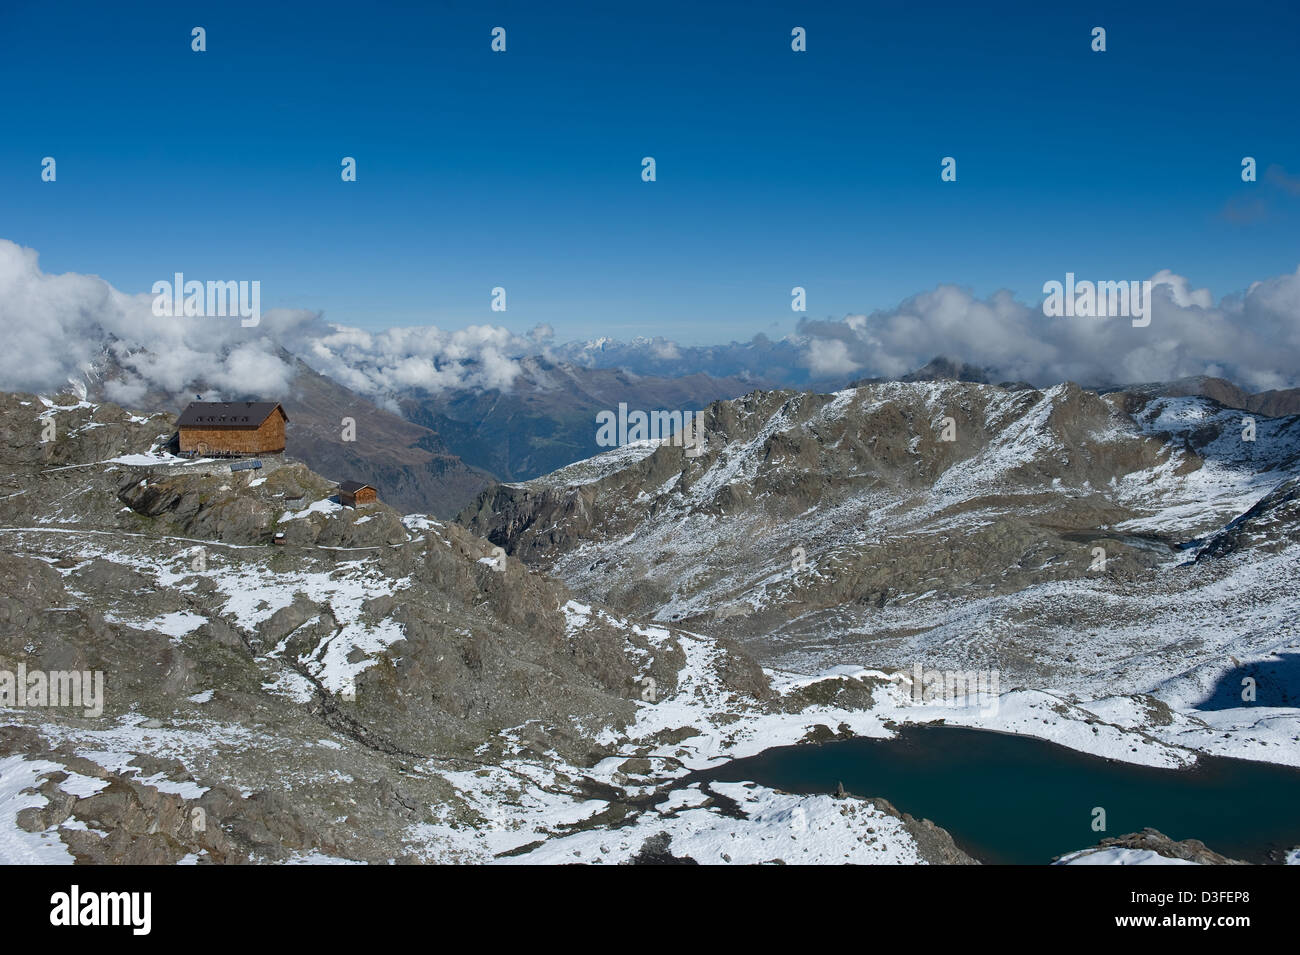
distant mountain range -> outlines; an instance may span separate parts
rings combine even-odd
[[[405,417],[438,432],[450,449],[470,465],[495,473],[502,480],[527,480],[606,450],[596,444],[596,414],[603,410],[617,410],[621,402],[633,409],[696,411],[719,399],[731,398],[770,384],[740,377],[717,378],[699,372],[673,377],[644,376],[618,368],[590,368],[532,357],[519,361],[521,371],[510,391],[461,389],[432,392],[420,390],[405,393],[397,400]]]
[[[626,342],[605,338],[554,345],[547,348],[546,357],[552,361],[587,368],[619,369],[633,374],[670,378],[701,374],[716,378],[751,382],[754,387],[816,387],[826,383],[810,372],[803,342],[797,338],[773,339],[758,333],[750,341],[704,346],[687,346],[662,337],[639,337]]]
[[[1270,417],[1276,417],[1300,413],[1300,388],[1273,390],[1252,393],[1223,378],[1208,376],[1194,376],[1166,382],[1128,385],[1122,388],[1097,389],[1102,394],[1120,391],[1139,392],[1152,396],[1182,397],[1197,396],[1210,398],[1226,408],[1238,409]],[[901,377],[901,381],[955,381],[990,384],[998,383],[988,369],[939,356],[917,370]],[[1000,382],[1003,387],[1031,388],[1029,384],[1021,382]],[[878,382],[883,379],[860,379],[853,382],[854,386]]]
[[[1224,379],[1215,377],[1197,376],[1169,382],[1130,387],[1126,390],[1165,395],[1170,397],[1199,396],[1210,398],[1226,408],[1231,408],[1269,417],[1278,417],[1300,413],[1300,388],[1277,390],[1269,390],[1252,394]]]
[[[392,388],[387,395],[368,397],[346,387],[281,346],[276,356],[291,369],[288,387],[250,394],[220,394],[226,400],[258,399],[283,401],[290,416],[287,453],[334,480],[357,479],[378,486],[384,498],[400,510],[452,517],[496,481],[527,481],[606,451],[596,443],[596,414],[625,406],[646,411],[700,411],[714,402],[782,388],[809,375],[797,365],[798,348],[788,340],[772,342],[758,336],[753,342],[723,346],[683,348],[665,340],[575,343],[516,361],[518,370],[509,389],[461,386],[435,390],[419,387]],[[1123,389],[1150,397],[1203,396],[1225,407],[1271,417],[1300,413],[1300,388],[1253,394],[1221,378],[1199,377]],[[900,380],[991,383],[989,370],[939,356]],[[105,400],[109,382],[124,382],[133,376],[108,347],[76,387],[94,400]],[[194,396],[218,397],[199,379],[180,392],[148,386],[136,407],[178,413]],[[878,383],[879,379],[817,381],[799,389],[824,393]],[[703,367],[735,370],[723,378],[697,369]],[[1001,382],[1003,389],[1027,389],[1024,382]],[[742,367],[749,360],[759,371]],[[634,367],[618,366],[624,358]]]

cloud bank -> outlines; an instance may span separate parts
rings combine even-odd
[[[1292,387],[1300,383],[1300,268],[1294,273],[1256,282],[1245,293],[1214,302],[1209,290],[1194,288],[1188,280],[1165,269],[1152,277],[1152,320],[1148,327],[1135,329],[1127,318],[1046,318],[1039,303],[1026,305],[1004,290],[980,300],[961,287],[946,285],[911,297],[895,308],[833,321],[804,320],[798,332],[806,341],[804,359],[813,376],[899,377],[941,355],[989,369],[1000,380],[1019,380],[1041,385],[1070,380],[1089,386],[1119,385],[1205,375],[1224,377],[1253,390]]]
[[[287,385],[292,369],[278,357],[267,332],[288,331],[315,318],[311,313],[281,310],[264,315],[264,328],[241,329],[239,319],[173,319],[153,315],[151,294],[127,295],[96,276],[71,273],[52,276],[41,271],[36,251],[0,239],[0,324],[6,331],[5,347],[0,350],[0,385],[7,389],[33,391],[60,387],[70,379],[83,379],[111,362],[132,374],[127,381],[109,383],[110,397],[127,402],[152,388],[178,392],[199,379],[214,388],[234,393],[248,391],[256,382],[260,388],[281,388]]]
[[[109,398],[127,405],[151,390],[179,393],[201,382],[208,391],[228,396],[285,393],[294,373],[289,353],[363,394],[377,397],[408,389],[509,388],[519,371],[517,358],[536,352],[549,331],[543,327],[524,339],[501,327],[473,326],[451,332],[429,327],[391,329],[378,334],[328,323],[316,312],[280,308],[263,313],[260,325],[244,329],[237,318],[154,316],[152,293],[124,294],[97,276],[71,273],[53,276],[40,270],[37,251],[0,239],[0,326],[6,330],[6,347],[0,350],[0,386],[6,390],[45,391],[119,367],[126,375],[104,383]]]
[[[382,402],[412,390],[509,389],[522,372],[520,359],[531,354],[590,367],[623,367],[640,374],[733,376],[776,387],[868,377],[901,377],[940,355],[986,368],[995,380],[1023,380],[1039,386],[1070,379],[1087,386],[1120,385],[1202,375],[1222,376],[1254,391],[1300,385],[1300,271],[1261,281],[1216,303],[1208,291],[1167,270],[1154,275],[1151,324],[1138,329],[1122,318],[1046,318],[1038,301],[1027,305],[1005,290],[980,300],[961,287],[947,285],[910,297],[895,308],[834,320],[804,320],[790,339],[687,347],[662,338],[553,344],[553,329],[540,325],[524,337],[498,326],[474,325],[455,330],[416,326],[376,332],[329,323],[317,312],[289,309],[268,310],[257,327],[243,328],[238,319],[155,317],[150,293],[124,294],[95,275],[42,273],[36,251],[0,239],[0,326],[8,333],[0,357],[0,389],[44,392],[116,367],[125,374],[104,384],[109,398],[127,405],[150,391],[181,393],[200,384],[211,397],[285,393],[293,377],[292,355],[346,386]]]

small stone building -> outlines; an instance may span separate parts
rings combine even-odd
[[[187,406],[178,420],[179,447],[180,453],[204,455],[233,455],[279,453],[285,450],[285,426],[289,419],[278,402],[206,402],[194,401]]]
[[[356,507],[362,504],[371,503],[377,501],[377,492],[375,488],[367,484],[349,480],[341,483],[339,487],[339,493],[340,503],[347,506]]]

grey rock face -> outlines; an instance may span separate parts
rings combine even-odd
[[[1202,841],[1194,839],[1175,841],[1154,828],[1146,828],[1139,832],[1101,840],[1097,849],[1115,848],[1151,851],[1165,857],[1205,865],[1244,865],[1248,863],[1226,857],[1207,848]]]
[[[1198,550],[1195,559],[1199,562],[1217,559],[1245,550],[1275,553],[1300,540],[1300,478],[1286,480],[1222,530],[1208,538]]]
[[[1230,473],[1261,497],[1300,462],[1300,418],[1262,421],[1257,442],[1240,441],[1240,416],[1202,398],[1174,398],[1138,391],[1100,395],[1068,384],[1044,391],[1006,389],[975,382],[870,383],[832,396],[771,392],[713,404],[706,413],[707,446],[697,458],[676,447],[622,449],[533,481],[490,488],[457,520],[533,567],[562,577],[582,598],[606,600],[622,611],[726,634],[766,664],[811,667],[857,658],[841,641],[869,633],[876,664],[900,665],[928,615],[911,611],[986,601],[1071,582],[1134,593],[1154,580],[1203,534],[1217,532],[1240,512],[1199,500],[1199,472]],[[1202,553],[1206,559],[1236,546],[1277,549],[1291,540],[1290,483]],[[1033,629],[1035,621],[1090,631],[1102,626],[1094,599],[1081,607],[1052,606],[1047,616],[1006,612],[1006,629]],[[999,667],[1034,682],[1046,676],[1043,662],[1019,653],[1017,640],[998,643]],[[832,649],[811,660],[797,648],[829,641]],[[1052,664],[1077,655],[1064,646],[1045,654]],[[877,654],[895,644],[897,659]],[[1242,536],[1264,523],[1262,535]]]
[[[103,671],[108,681],[102,714],[22,709],[0,739],[0,755],[35,773],[22,831],[52,834],[80,861],[270,861],[325,855],[370,862],[485,859],[591,826],[654,835],[654,799],[705,746],[734,747],[757,728],[785,736],[854,731],[838,717],[888,705],[887,674],[924,656],[927,664],[998,668],[1010,687],[1043,688],[1079,675],[1138,700],[1169,674],[1167,660],[1144,678],[1140,666],[1164,653],[1222,657],[1214,633],[1155,632],[1145,616],[1152,593],[1182,605],[1202,585],[1209,614],[1234,596],[1216,585],[1229,565],[1291,544],[1295,421],[1271,418],[1250,447],[1234,438],[1240,421],[1203,399],[1129,393],[1101,396],[1068,385],[1042,392],[948,382],[875,384],[834,395],[755,393],[708,409],[705,452],[696,458],[678,447],[626,448],[525,484],[492,487],[455,524],[397,512],[383,503],[351,510],[330,500],[335,485],[291,458],[269,457],[263,470],[233,474],[222,462],[179,463],[159,450],[170,423],[72,400],[54,409],[32,396],[0,396],[0,669]],[[899,819],[926,862],[969,862],[943,831],[879,801],[875,806]],[[865,664],[882,672],[790,684],[755,661],[809,674],[823,663]],[[1146,728],[1193,732],[1185,715],[1151,695]],[[1295,589],[1281,572],[1247,596],[1263,603]],[[185,831],[196,808],[216,829]],[[32,441],[51,417],[58,427],[51,442]],[[641,861],[669,861],[651,843]]]
[[[560,800],[606,799],[636,807],[643,798],[583,774],[618,749],[618,732],[634,719],[652,682],[655,700],[676,694],[687,661],[680,633],[637,625],[591,606],[577,627],[566,587],[496,554],[489,543],[458,526],[420,517],[410,528],[384,503],[344,509],[329,500],[334,485],[294,461],[268,457],[262,470],[232,474],[223,462],[184,463],[151,451],[167,427],[111,409],[68,406],[55,412],[63,434],[53,449],[31,444],[47,406],[29,396],[1,396],[8,496],[0,499],[0,670],[99,672],[104,678],[103,710],[15,708],[0,735],[0,757],[44,768],[28,794],[42,804],[21,812],[24,831],[50,833],[80,862],[268,861],[316,854],[376,862],[484,853],[471,835],[517,798],[510,786]],[[739,704],[761,707],[770,690],[764,672],[731,647],[710,650],[720,689]],[[643,784],[653,785],[660,765],[633,759]],[[537,782],[521,777],[520,760]]]

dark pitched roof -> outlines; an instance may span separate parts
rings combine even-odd
[[[371,485],[351,480],[340,483],[339,488],[341,492],[353,494],[364,488],[376,489]]]
[[[177,421],[178,427],[232,428],[259,428],[277,409],[287,422],[287,416],[278,402],[195,402],[189,403]]]

